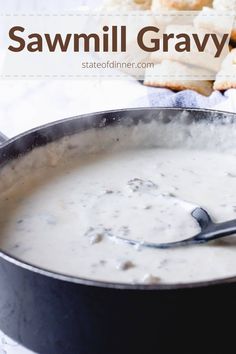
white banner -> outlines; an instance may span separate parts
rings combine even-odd
[[[135,11],[127,13],[81,13],[61,14],[57,13],[39,14],[0,14],[1,23],[0,32],[0,77],[4,79],[11,78],[86,78],[90,77],[115,78],[131,75],[140,80],[145,80],[147,84],[159,79],[163,81],[170,80],[214,80],[223,60],[229,52],[229,42],[235,14],[229,13],[219,13],[212,9],[207,9],[201,12],[183,12],[153,13],[146,11]]]

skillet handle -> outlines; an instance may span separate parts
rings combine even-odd
[[[0,132],[0,145],[7,141],[8,139],[4,134]]]

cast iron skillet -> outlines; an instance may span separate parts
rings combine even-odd
[[[152,354],[235,353],[235,331],[233,323],[236,319],[236,277],[224,280],[190,284],[160,285],[131,285],[107,283],[76,278],[50,272],[22,262],[0,251],[0,327],[7,335],[28,348],[40,354]],[[140,120],[148,122],[153,119],[161,119],[167,123],[173,119],[178,119],[182,110],[165,108],[149,109],[144,108],[112,111],[71,118],[37,128],[4,142],[5,138],[1,138],[3,144],[0,150],[0,168],[10,160],[19,157],[38,146],[42,146],[61,137],[96,127],[103,130],[107,126],[119,124],[137,124]],[[205,119],[210,123],[216,120],[221,124],[231,124],[235,119],[236,115],[214,111],[187,109],[185,115],[186,125],[196,120]]]

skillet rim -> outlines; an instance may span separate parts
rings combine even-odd
[[[33,265],[33,264],[23,261],[16,257],[11,255],[0,249],[0,258],[1,258],[17,267],[52,279],[77,285],[91,286],[99,288],[104,288],[117,290],[162,291],[172,291],[206,288],[216,286],[220,286],[232,284],[236,284],[236,276],[224,278],[216,280],[205,281],[184,283],[147,284],[135,284],[110,282],[95,280],[72,276],[49,270],[45,268]],[[159,112],[163,111],[183,112],[183,111],[199,113],[204,113],[215,116],[219,115],[236,119],[236,113],[217,110],[187,107],[139,107],[137,108],[127,108],[110,110],[84,114],[58,120],[38,126],[32,129],[28,130],[13,137],[0,144],[0,151],[4,148],[33,133],[37,133],[45,129],[51,128],[64,123],[76,120],[83,118],[86,119],[109,114],[116,114],[128,112],[149,111],[155,111]],[[15,157],[6,161],[6,165],[10,161],[16,159]],[[4,162],[0,167],[1,169],[5,164]],[[32,150],[39,146],[34,146]],[[91,126],[89,129],[95,128]],[[22,156],[28,152],[27,150]],[[69,136],[67,133],[65,136]]]

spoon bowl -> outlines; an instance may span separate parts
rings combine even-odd
[[[164,243],[142,242],[125,238],[119,237],[115,238],[131,245],[141,247],[147,248],[162,249],[167,249],[186,246],[203,244],[218,239],[232,235],[236,233],[236,219],[220,223],[214,223],[211,218],[207,211],[201,207],[196,207],[191,213],[192,217],[196,220],[200,227],[201,231],[196,235],[192,237],[178,241],[174,242]]]

